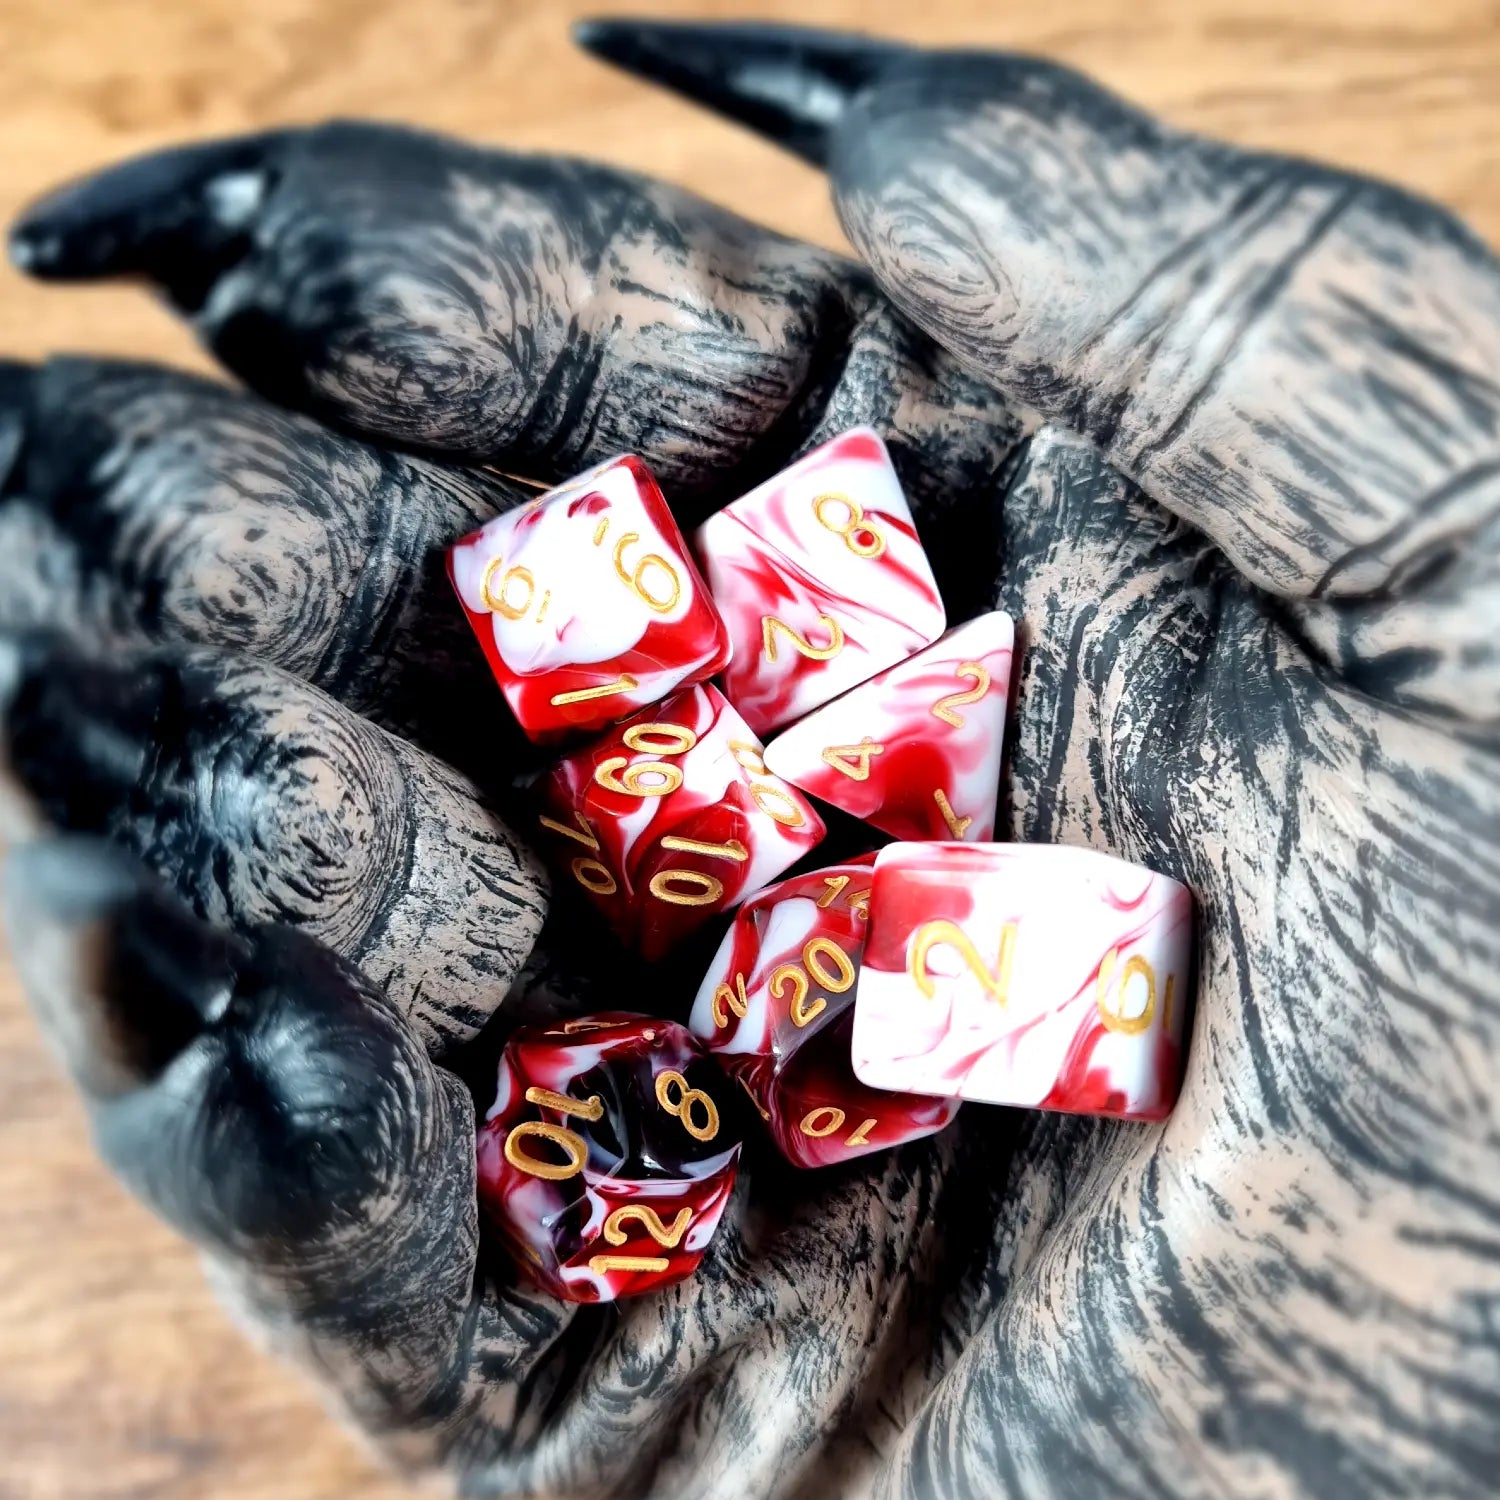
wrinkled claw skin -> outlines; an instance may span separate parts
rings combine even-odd
[[[1000,607],[1016,621],[1018,665],[997,836],[1105,849],[1187,885],[1198,903],[1198,995],[1179,1105],[1160,1126],[972,1109],[931,1140],[801,1175],[753,1147],[696,1276],[610,1313],[568,1310],[506,1282],[474,1240],[472,1101],[412,1038],[455,1017],[429,995],[485,967],[508,1014],[681,1007],[683,975],[629,967],[607,942],[556,916],[527,958],[537,888],[477,789],[274,667],[214,653],[253,650],[398,730],[423,707],[393,708],[379,675],[283,660],[230,609],[195,610],[145,550],[112,541],[93,581],[74,538],[107,519],[157,515],[115,442],[72,471],[20,409],[51,376],[0,365],[0,525],[20,515],[31,547],[0,546],[1,600],[51,588],[163,655],[154,707],[131,700],[106,724],[110,659],[38,684],[23,652],[6,734],[12,816],[110,832],[213,921],[247,999],[214,1019],[157,976],[172,1046],[203,1072],[131,1089],[129,1071],[160,1065],[79,1023],[69,1052],[84,1089],[150,1094],[149,1128],[108,1136],[110,1159],[146,1199],[212,1246],[216,1278],[407,1467],[449,1469],[470,1494],[764,1497],[1440,1494],[1481,1500],[1500,1468],[1495,1077],[1500,949],[1500,522],[1500,274],[1493,256],[1441,210],[1374,182],[1176,134],[1067,69],[1012,56],[922,52],[822,34],[696,25],[673,52],[650,23],[611,22],[590,44],[824,163],[860,265],[782,239],[668,187],[598,166],[497,153],[389,127],[339,123],[190,148],[111,169],[29,213],[17,240],[32,269],[155,280],[250,387],[360,440],[233,408],[285,485],[290,446],[312,481],[374,463],[383,480],[337,487],[345,510],[412,525],[423,558],[442,514],[511,503],[456,462],[556,481],[623,450],[642,455],[686,529],[837,433],[869,423],[886,441],[952,623]],[[345,1209],[335,1253],[298,1187],[282,1234],[221,1233],[272,1200],[252,1191],[282,1150],[245,1100],[296,1098],[297,1052],[252,1046],[260,1013],[305,1025],[314,1075],[352,1081],[342,1100],[379,1145],[355,1162],[334,1109],[326,1196]],[[409,936],[373,921],[354,894],[319,919],[318,859],[368,846],[371,900],[394,898]],[[436,627],[396,547],[383,550],[371,610],[397,590],[414,641]],[[89,941],[26,972],[44,1015],[88,974]],[[227,494],[218,552],[229,569],[266,539],[232,540],[245,495]],[[242,818],[240,787],[293,789],[282,819]],[[237,1124],[221,1158],[199,1153],[205,1097]],[[181,428],[217,452],[225,433],[188,401]],[[426,829],[434,859],[407,866],[399,832]],[[323,1094],[283,1122],[318,1135]],[[388,636],[356,640],[403,677]],[[202,557],[203,528],[171,532]],[[286,907],[302,933],[264,929]]]
[[[4,646],[10,663],[3,704],[4,796],[13,809],[24,806],[50,825],[109,837],[170,879],[200,915],[222,923],[277,922],[300,927],[362,964],[437,1051],[473,1037],[505,994],[536,939],[546,912],[546,883],[540,867],[457,774],[294,679],[244,659],[210,653],[118,652],[103,660],[42,635]]]
[[[840,264],[687,196],[600,166],[489,153],[414,131],[362,123],[335,123],[168,152],[105,170],[35,205],[12,232],[12,255],[22,267],[75,276],[141,275],[156,282],[192,320],[217,356],[260,394],[371,436],[469,461],[493,462],[558,481],[602,458],[637,449],[644,425],[665,485],[702,493],[769,439],[776,416],[799,397],[814,374],[818,323],[834,317],[844,277]],[[707,268],[720,285],[719,305],[701,307],[682,297]],[[673,435],[682,441],[681,459],[670,461]],[[676,305],[681,315],[661,321],[658,310]]]
[[[349,706],[498,786],[495,760],[525,757],[525,740],[494,695],[450,602],[442,553],[452,539],[528,494],[501,481],[378,450],[216,383],[143,364],[62,356],[39,366],[0,366],[0,554],[8,562],[0,623],[9,628],[40,627],[67,633],[87,645],[186,642],[240,651],[306,678]]]

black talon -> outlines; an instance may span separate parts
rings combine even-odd
[[[32,365],[0,358],[0,497],[8,493],[8,482],[20,452],[25,435],[36,371]]]
[[[828,137],[855,98],[887,67],[910,53],[908,48],[859,36],[786,26],[743,23],[717,25],[603,18],[579,22],[573,36],[583,49],[619,67],[679,93],[767,137],[816,166],[826,166]]]
[[[270,184],[269,159],[278,136],[269,133],[169,149],[105,169],[54,191],[28,209],[10,230],[9,251],[15,266],[40,278],[66,280],[141,274],[161,284],[179,304],[191,310],[200,305],[213,281],[248,249],[254,220]]]
[[[18,963],[26,974],[43,1021],[73,1072],[92,1093],[110,1095],[154,1078],[222,1013],[233,992],[235,973],[248,951],[242,940],[201,923],[132,857],[100,840],[74,835],[46,839],[18,848],[8,859],[4,880],[6,918]],[[72,960],[57,961],[70,945]]]

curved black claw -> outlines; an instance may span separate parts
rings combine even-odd
[[[175,1057],[223,1013],[232,993],[235,970],[248,951],[242,940],[197,919],[130,855],[98,839],[69,834],[22,845],[6,862],[3,903],[12,946],[44,1026],[68,1068],[93,1098],[108,1098],[156,1078]]]
[[[19,361],[0,359],[0,496],[5,494],[8,480],[20,451],[26,428],[26,414],[30,404],[35,376],[35,368]]]
[[[40,278],[64,280],[143,274],[160,283],[181,307],[195,310],[217,278],[249,249],[249,232],[269,186],[278,132],[182,146],[132,160],[62,187],[33,205],[10,230],[9,252],[17,267]]]
[[[910,53],[908,48],[860,36],[789,26],[748,23],[669,23],[624,17],[578,22],[573,37],[587,51],[619,67],[679,93],[767,137],[816,166],[826,166],[828,136],[856,98],[888,67]]]

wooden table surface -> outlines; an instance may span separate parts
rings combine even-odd
[[[0,0],[0,218],[55,181],[161,143],[337,114],[391,117],[519,148],[592,154],[674,178],[788,231],[840,243],[819,177],[742,134],[584,59],[566,41],[569,16],[610,10],[776,17],[879,31],[931,44],[974,44],[1044,53],[1084,68],[1181,125],[1267,147],[1313,154],[1416,186],[1462,211],[1493,244],[1500,239],[1500,4],[1490,0],[929,0],[804,0],[594,5],[507,0]],[[387,1500],[407,1491],[381,1476],[292,1376],[247,1347],[203,1291],[192,1255],[124,1195],[92,1158],[79,1108],[45,1055],[0,954],[0,1500],[333,1500]],[[0,353],[35,357],[58,348],[127,354],[207,367],[190,338],[138,290],[46,291],[0,270]]]

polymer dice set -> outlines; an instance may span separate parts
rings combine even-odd
[[[687,1022],[614,1012],[517,1032],[502,1058],[497,1099],[479,1135],[480,1199],[522,1269],[554,1296],[593,1302],[667,1286],[695,1269],[727,1203],[740,1153],[725,1092],[732,1091],[793,1166],[816,1169],[937,1132],[966,1100],[1147,1120],[1164,1118],[1177,1093],[1191,974],[1192,898],[1178,882],[1087,848],[992,843],[1013,647],[1012,621],[995,611],[951,628],[885,444],[860,428],[825,444],[683,537],[648,469],[634,456],[611,460],[491,522],[450,549],[449,574],[501,690],[526,733],[538,743],[571,742],[538,787],[541,843],[622,941],[657,960],[723,912],[734,912]],[[845,810],[896,840],[860,858],[783,879],[825,836],[817,801]]]

